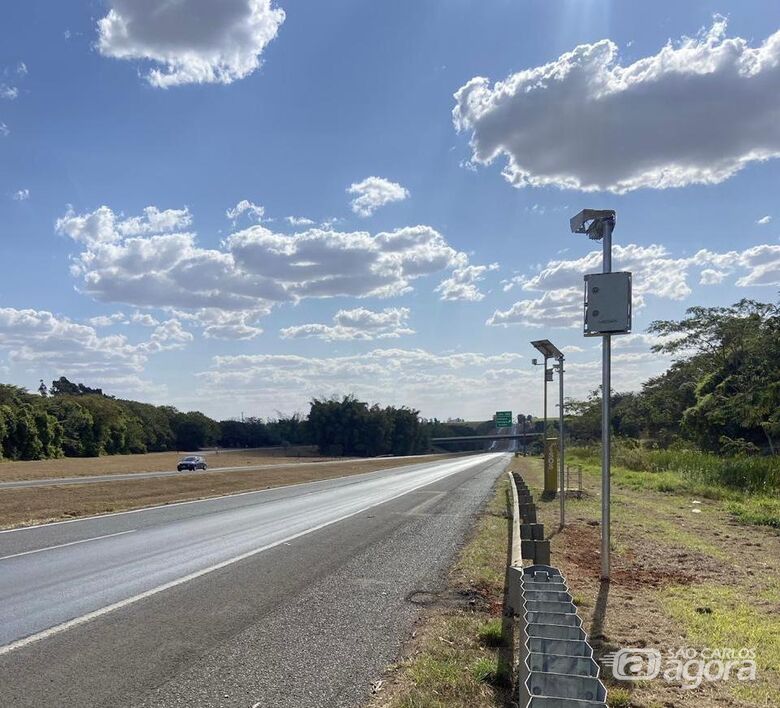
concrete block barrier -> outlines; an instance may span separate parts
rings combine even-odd
[[[531,653],[540,653],[548,655],[576,656],[581,657],[592,658],[593,652],[589,644],[585,642],[558,640],[538,637],[528,639],[527,646]]]
[[[599,676],[599,668],[595,661],[591,658],[561,655],[550,655],[539,653],[529,653],[528,666],[531,671],[582,676],[595,677]]]
[[[528,612],[551,612],[567,614],[576,613],[576,607],[573,603],[561,602],[549,602],[528,600],[526,603],[526,608]]]
[[[534,563],[544,565],[549,565],[551,561],[550,543],[549,540],[534,540],[534,555],[533,557]]]
[[[507,614],[513,617],[519,646],[516,674],[516,695],[519,707],[528,708],[605,708],[607,693],[585,631],[563,574],[551,564],[549,540],[544,540],[544,524],[538,523],[536,506],[530,491],[518,473],[510,473],[513,502],[512,560],[508,569]]]
[[[580,706],[589,708],[606,705],[606,689],[599,678],[600,669],[595,660],[580,618],[577,614],[566,580],[557,568],[539,564],[524,568],[522,594],[525,601],[524,632],[526,643],[522,654],[524,664],[517,674],[523,681],[518,687],[519,705],[527,708],[542,706],[566,708]]]
[[[603,708],[605,702],[595,701],[588,701],[584,700],[544,697],[532,697],[527,705],[530,708]]]
[[[603,706],[606,696],[606,691],[602,683],[597,678],[542,672],[531,672],[528,678],[527,683],[531,696],[544,696],[556,698],[566,698],[593,701],[601,701]]]
[[[544,525],[539,523],[523,523],[520,528],[521,530],[521,538],[529,540],[544,540]]]

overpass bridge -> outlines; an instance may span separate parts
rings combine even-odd
[[[538,438],[542,436],[542,432],[529,432],[525,433],[500,435],[485,435],[453,436],[431,438],[431,443],[435,444],[463,442],[486,441],[498,441],[521,440],[526,440],[530,438]]]

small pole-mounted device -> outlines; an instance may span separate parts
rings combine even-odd
[[[610,577],[610,519],[611,417],[610,406],[611,384],[611,335],[631,332],[631,273],[612,273],[612,234],[616,220],[615,210],[603,210],[585,209],[569,220],[572,233],[585,233],[592,240],[602,240],[603,266],[601,274],[590,274],[585,276],[585,305],[584,336],[602,336],[602,479],[601,566],[601,578],[608,581]]]

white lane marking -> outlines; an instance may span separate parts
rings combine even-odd
[[[72,523],[76,523],[90,520],[122,515],[127,515],[152,510],[211,501],[218,499],[273,492],[306,485],[334,482],[359,476],[360,475],[343,475],[343,476],[284,485],[228,494],[209,496],[191,500],[153,505],[124,511],[99,514],[60,521],[30,525],[16,528],[0,530],[0,534],[19,532]],[[408,465],[400,465],[376,470],[361,474],[377,474],[382,472],[399,471],[413,467],[427,464],[431,465],[447,463],[451,460],[446,459],[427,463],[416,463]],[[508,453],[485,452],[478,455],[496,455]],[[457,458],[450,461],[456,462]]]
[[[53,636],[154,595],[256,555],[270,549],[314,532],[357,515],[377,506],[388,503],[400,497],[453,475],[465,471],[479,463],[475,463],[452,471],[434,480],[425,482],[392,496],[336,518],[261,547],[244,553],[138,594],[29,636],[0,647],[0,656],[4,655],[38,641]],[[482,462],[491,462],[495,460],[482,460]],[[495,458],[501,455],[490,455]]]
[[[425,499],[408,511],[403,513],[406,515],[416,515],[421,514],[422,510],[436,503],[446,496],[447,492],[437,492],[435,491],[430,493],[431,495],[429,498]]]
[[[42,552],[66,547],[107,538],[114,537],[135,532],[136,529],[103,535],[75,541],[22,552],[0,557],[0,561]]]

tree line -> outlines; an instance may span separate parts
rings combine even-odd
[[[270,420],[255,418],[217,421],[198,411],[183,412],[174,408],[115,398],[98,389],[60,377],[48,386],[41,382],[37,395],[17,386],[0,384],[0,459],[21,460],[169,451],[190,451],[216,446],[234,448],[315,444],[322,455],[364,456],[417,454],[429,450],[432,437],[484,434],[494,430],[492,421],[474,423],[425,420],[413,408],[370,405],[351,396],[311,400],[309,413]],[[653,351],[669,353],[675,358],[667,371],[646,381],[638,392],[612,393],[614,432],[621,437],[650,440],[661,448],[680,441],[707,451],[725,454],[777,453],[780,442],[780,305],[743,299],[730,307],[690,307],[683,319],[653,322],[648,331],[661,337]],[[600,437],[600,394],[596,391],[584,401],[567,400],[567,431],[575,441],[597,441]],[[484,449],[483,443],[460,443],[446,448],[455,451]],[[540,431],[538,420],[528,428]]]
[[[309,440],[305,422],[300,416],[270,420],[252,418],[242,421],[227,420],[217,421],[198,411],[182,412],[171,406],[157,406],[136,401],[119,399],[87,386],[62,377],[47,387],[42,381],[36,396],[17,386],[0,384],[0,459],[25,460],[63,457],[76,457],[170,451],[192,451],[213,446],[234,447],[256,447],[307,444]]]
[[[364,456],[417,454],[429,450],[431,435],[452,435],[466,428],[472,434],[474,429],[465,425],[457,426],[455,430],[437,421],[426,421],[420,418],[419,411],[409,408],[370,406],[352,396],[311,401],[309,416],[295,415],[265,420],[253,417],[240,420],[215,420],[198,411],[182,412],[171,406],[161,406],[113,397],[98,389],[60,377],[48,386],[41,382],[37,396],[18,386],[0,384],[0,459],[23,460],[171,451],[193,451],[216,446],[228,448],[316,445],[322,455]]]
[[[664,373],[648,380],[638,392],[612,393],[613,424],[616,434],[628,438],[648,439],[664,448],[678,441],[694,445],[702,450],[726,455],[767,453],[776,454],[780,443],[780,304],[744,299],[728,307],[690,307],[681,320],[662,320],[653,322],[647,331],[661,338],[652,351],[673,354],[673,363]],[[587,400],[567,400],[567,424],[569,432],[575,440],[590,441],[600,439],[600,392],[595,390]]]

